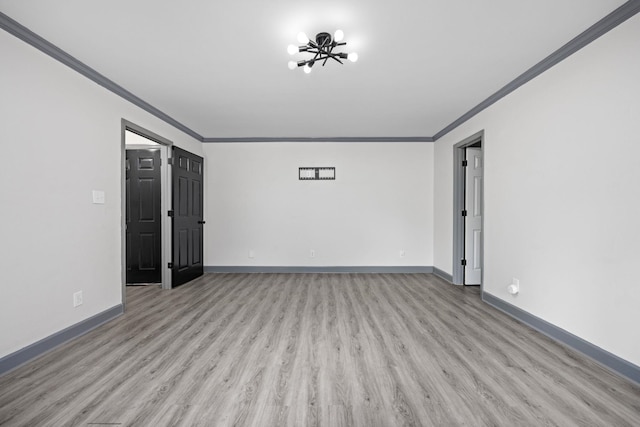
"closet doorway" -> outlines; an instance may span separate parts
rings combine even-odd
[[[482,286],[483,252],[483,238],[484,170],[483,143],[484,133],[480,132],[460,142],[454,146],[454,203],[453,212],[454,216],[453,255],[453,284]]]
[[[171,220],[166,214],[171,207],[171,186],[169,166],[169,156],[172,142],[130,122],[122,120],[122,156],[123,161],[122,206],[122,265],[123,301],[125,297],[125,285],[130,284],[150,284],[161,285],[163,289],[170,289],[172,285],[169,264],[171,260]]]

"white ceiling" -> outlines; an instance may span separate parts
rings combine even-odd
[[[621,0],[400,0],[393,1],[239,0],[116,0],[102,1],[0,0],[0,11],[204,137],[214,138],[341,137],[430,137],[625,2]],[[319,31],[333,32],[339,28],[345,32],[346,50],[359,53],[358,63],[316,65],[308,76],[300,69],[288,70],[287,44],[296,44],[296,34],[302,30],[312,37]]]

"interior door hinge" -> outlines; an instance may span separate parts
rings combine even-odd
[[[462,210],[461,215],[464,217],[468,216],[467,215],[467,210]]]
[[[173,166],[174,164],[174,158],[172,157],[170,158],[168,158],[167,161],[168,165],[169,165]]]
[[[174,212],[173,210],[169,210],[168,212],[168,216],[173,218],[174,216]]]
[[[463,160],[462,163],[462,167],[466,167],[468,166],[468,162],[467,160]]]
[[[167,266],[170,270],[171,269],[173,268],[173,263],[171,262],[169,262]]]
[[[464,266],[468,265],[467,264],[467,263],[466,259],[462,259],[461,261],[461,265]]]

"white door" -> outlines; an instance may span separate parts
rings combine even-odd
[[[481,285],[482,261],[482,212],[483,208],[482,179],[482,169],[483,165],[482,152],[481,148],[466,148],[467,167],[465,169],[465,208],[466,212],[465,221],[465,257],[466,263],[464,273],[464,285]]]

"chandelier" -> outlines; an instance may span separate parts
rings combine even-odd
[[[302,46],[296,46],[292,44],[288,46],[287,51],[291,55],[301,52],[312,54],[313,58],[297,61],[290,61],[287,66],[292,70],[298,67],[303,67],[304,73],[310,73],[314,64],[321,61],[323,67],[330,58],[342,64],[342,60],[347,59],[355,63],[358,59],[358,53],[338,53],[334,52],[335,47],[347,45],[343,42],[344,34],[342,30],[337,30],[333,36],[325,31],[317,34],[314,41],[310,40],[304,32],[300,32],[297,37]]]

